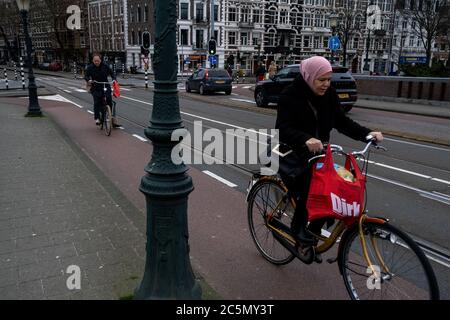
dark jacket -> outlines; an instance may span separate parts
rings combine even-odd
[[[86,81],[93,80],[100,82],[108,82],[108,75],[109,77],[110,75],[113,80],[117,80],[113,73],[110,67],[105,64],[103,62],[98,66],[100,67],[96,67],[94,64],[90,64],[86,69],[85,75],[85,79]],[[102,91],[103,89],[103,85],[97,84],[93,84],[92,90],[95,91]],[[109,84],[106,88],[110,88]]]
[[[365,138],[371,130],[361,126],[346,116],[340,104],[335,90],[331,87],[326,91],[325,95],[320,97],[315,95],[304,80],[300,74],[293,82],[293,83],[284,89],[280,96],[277,116],[275,128],[279,130],[279,140],[293,148],[297,154],[305,160],[311,156],[307,151],[305,142],[311,138],[316,138],[325,143],[330,141],[330,133],[333,128],[337,129],[341,133],[357,140],[365,141]]]

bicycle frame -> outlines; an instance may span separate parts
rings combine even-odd
[[[377,218],[368,216],[364,209],[359,218],[349,225],[343,220],[339,220],[335,227],[333,229],[329,237],[324,237],[320,235],[314,235],[322,242],[319,246],[314,246],[314,252],[319,253],[323,253],[332,248],[334,244],[338,242],[339,237],[345,236],[345,232],[349,232],[355,225],[358,227],[363,251],[364,258],[370,267],[377,280],[380,276],[380,270],[377,271],[369,256],[366,243],[363,232],[363,222],[371,222],[381,224],[387,223],[388,219]],[[291,197],[287,188],[278,176],[257,176],[256,178],[251,180],[248,190],[247,202],[252,189],[256,182],[273,181],[275,180],[279,185],[281,185],[285,193],[276,205],[273,211],[268,214],[266,221],[266,226],[271,230],[277,233],[286,240],[293,246],[297,245],[296,239],[290,234],[278,227],[271,224],[273,216],[278,212],[284,210],[289,203],[290,203],[295,211],[295,202]],[[390,274],[389,270],[382,258],[378,248],[372,236],[371,237],[371,242],[375,252],[375,254],[385,272]],[[370,141],[367,145],[364,150],[351,153],[354,155],[359,155],[363,156],[368,150],[373,141]],[[340,146],[332,145],[335,151],[342,154],[347,155]],[[310,161],[324,156],[323,154],[310,159]],[[338,251],[338,255],[341,254],[341,246]],[[289,197],[289,201],[286,201],[286,197]],[[282,206],[284,202],[286,204],[284,208]]]

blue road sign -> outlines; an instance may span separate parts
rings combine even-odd
[[[328,47],[331,51],[335,51],[339,49],[341,44],[338,36],[332,36],[331,38],[330,36],[328,43]]]
[[[184,64],[189,64],[190,62],[190,58],[188,57],[187,56],[184,60]]]
[[[216,65],[217,63],[217,56],[215,55],[210,55],[209,58],[209,60],[212,65]]]
[[[400,59],[400,63],[405,64],[410,64],[414,63],[419,64],[426,64],[426,57],[416,57],[418,56],[411,57],[401,56]]]

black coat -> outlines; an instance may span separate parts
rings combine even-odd
[[[100,82],[108,82],[108,76],[110,76],[114,80],[116,79],[110,67],[105,64],[103,62],[98,66],[100,67],[96,67],[94,64],[90,64],[86,69],[85,75],[85,79],[86,81],[93,80]],[[103,89],[103,85],[99,84],[93,84],[92,91],[97,91],[102,92]],[[110,85],[105,86],[109,89]]]
[[[279,130],[279,140],[293,148],[303,161],[308,159],[312,155],[307,151],[305,143],[311,138],[316,138],[325,143],[330,141],[330,133],[333,128],[337,129],[341,133],[357,140],[365,141],[365,138],[371,130],[360,125],[346,116],[340,104],[335,90],[331,87],[326,91],[325,95],[320,97],[315,95],[304,80],[300,74],[292,84],[287,87],[282,91],[278,105],[278,110],[275,128]]]

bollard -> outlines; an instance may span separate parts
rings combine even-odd
[[[4,74],[5,80],[6,90],[9,90],[9,86],[7,74],[7,70],[8,69],[4,68]]]
[[[147,68],[145,68],[145,87],[147,90],[148,86],[148,79],[147,72]]]
[[[15,81],[19,80],[18,79],[17,72],[17,66],[15,60],[14,62],[14,73]]]
[[[122,78],[125,78],[125,66],[123,62],[122,65]]]
[[[77,68],[76,63],[74,60],[73,67],[74,75],[74,79],[77,79]]]
[[[242,83],[245,83],[245,72],[243,75]]]
[[[22,89],[25,90],[25,80],[24,76],[23,61],[22,57],[20,57],[20,63],[21,73],[22,85]]]

